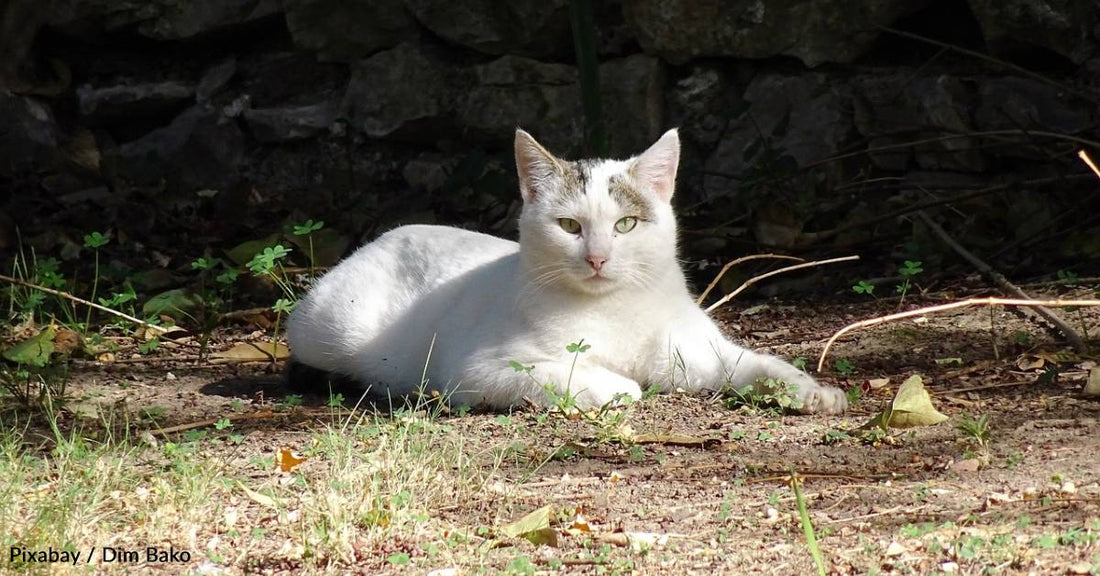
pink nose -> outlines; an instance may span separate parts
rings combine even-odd
[[[587,261],[593,269],[597,272],[599,272],[604,264],[605,264],[608,258],[604,256],[590,255],[586,257]]]

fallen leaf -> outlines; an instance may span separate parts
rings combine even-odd
[[[264,248],[269,247],[280,241],[281,235],[276,232],[264,238],[245,242],[225,252],[232,262],[238,265],[244,265],[251,261],[258,252],[262,252]]]
[[[288,358],[290,356],[289,349],[281,343],[264,343],[238,342],[230,349],[212,354],[212,359],[230,362],[245,362],[268,361]]]
[[[276,454],[276,461],[280,469],[284,472],[291,472],[295,468],[308,459],[308,458],[297,456],[290,448],[280,447]]]
[[[963,473],[970,473],[977,472],[981,467],[981,462],[976,458],[969,458],[958,461],[951,465],[951,469],[956,472]]]
[[[1089,371],[1088,379],[1083,391],[1084,395],[1089,396],[1100,396],[1100,367],[1092,367]]]
[[[658,444],[672,446],[707,446],[716,444],[722,441],[712,438],[702,438],[680,433],[656,434],[646,433],[634,435],[631,439],[635,444]]]
[[[307,235],[300,236],[294,235],[288,236],[288,240],[299,248],[307,258],[310,253],[310,240],[312,240],[313,262],[314,266],[328,266],[335,265],[343,256],[351,242],[350,238],[340,234],[333,228],[324,228]]]
[[[9,348],[3,352],[3,357],[12,362],[39,367],[44,367],[48,363],[50,355],[55,351],[54,339],[58,331],[52,326],[48,326],[36,335]]]
[[[238,481],[237,484],[245,493],[252,500],[268,508],[277,509],[285,503],[281,500],[261,493],[251,489],[246,486],[242,482]]]
[[[524,538],[537,545],[557,546],[557,532],[550,527],[551,506],[547,505],[530,513],[516,521],[502,527],[500,532],[505,536],[513,538]]]
[[[890,382],[890,378],[879,378],[877,379],[873,379],[867,380],[866,385],[872,390],[879,389],[887,386]]]
[[[1044,368],[1043,367],[1047,361],[1043,358],[1031,355],[1023,355],[1018,358],[1016,362],[1017,368],[1024,371],[1027,371]]]
[[[185,289],[179,288],[160,293],[147,300],[142,308],[143,317],[162,316],[167,316],[177,321],[190,316],[200,306],[196,297]]]
[[[889,408],[877,415],[860,428],[865,429],[877,427],[884,429],[891,428],[904,428],[933,425],[948,419],[934,407],[920,375],[913,375],[900,386]]]
[[[946,358],[939,358],[935,359],[936,364],[942,366],[946,366],[954,364],[959,366],[963,365],[963,361],[961,357],[948,357]]]

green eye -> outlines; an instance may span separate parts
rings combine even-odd
[[[558,222],[561,228],[565,231],[571,234],[580,234],[581,230],[581,226],[580,223],[573,219],[569,218],[560,218]]]
[[[637,223],[637,217],[623,217],[615,223],[615,230],[620,233],[627,233],[634,229]]]

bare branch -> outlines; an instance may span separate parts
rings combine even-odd
[[[718,308],[758,281],[783,273],[807,268],[830,264],[841,262],[859,260],[859,255],[853,255],[844,257],[809,262],[782,268],[751,278],[745,282],[734,291],[726,295],[706,309],[708,313]]]
[[[697,299],[696,304],[700,306],[707,296],[718,283],[727,271],[732,267],[743,262],[760,259],[781,259],[804,262],[804,259],[796,257],[769,253],[770,254],[761,254],[745,256],[731,261],[724,265],[715,277]]]
[[[1083,300],[1045,300],[1015,299],[992,297],[970,299],[934,306],[921,308],[879,317],[863,320],[849,325],[836,332],[827,342],[821,354],[817,367],[818,372],[822,371],[826,358],[831,347],[838,338],[852,330],[869,327],[902,319],[966,307],[983,305],[987,306],[998,305],[1035,307],[1040,306],[1048,307],[1093,306],[1100,306],[1100,300],[1087,299]]]
[[[78,297],[68,293],[41,286],[8,276],[0,275],[0,281],[4,281],[9,283],[19,285],[60,297],[97,309],[127,320],[136,324],[144,326],[161,334],[167,333],[169,330],[163,327],[155,325],[112,309]]]

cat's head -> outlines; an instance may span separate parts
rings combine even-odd
[[[679,160],[680,144],[677,130],[667,132],[645,152],[626,160],[590,160],[568,161],[554,157],[524,130],[516,130],[515,150],[520,189],[524,204],[519,223],[521,251],[533,284],[539,287],[555,285],[595,294],[607,293],[622,288],[646,286],[676,265],[676,223],[671,205]]]

